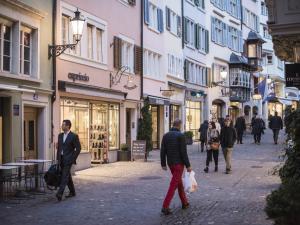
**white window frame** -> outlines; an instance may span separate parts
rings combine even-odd
[[[272,53],[266,53],[266,64],[269,65],[273,65],[273,59],[274,61],[273,57],[274,58]],[[271,56],[271,60],[270,62],[268,56]]]
[[[121,49],[121,65],[123,66],[127,66],[128,68],[128,70],[126,70],[126,73],[134,74],[134,40],[131,39],[123,35],[119,35],[119,36],[122,40]]]
[[[168,53],[168,74],[174,77],[181,79],[183,79],[183,73],[182,58],[180,58],[176,56],[173,54]]]
[[[164,78],[161,72],[161,65],[162,56],[159,54],[150,50],[146,49],[145,48],[143,53],[144,67],[144,73],[145,77],[147,77],[158,80],[163,80]]]
[[[19,69],[19,73],[26,76],[31,76],[32,74],[32,36],[33,31],[32,29],[27,27],[21,26],[20,31],[20,45],[19,47],[23,50],[21,51],[20,52],[20,58],[19,62],[20,64]],[[24,52],[25,48],[24,41],[24,33],[28,33],[30,35],[29,56],[29,60],[25,60],[24,57]],[[24,71],[24,65],[25,61],[28,62],[29,62],[29,74],[25,74]]]
[[[0,37],[0,51],[1,49],[0,56],[0,71],[7,72],[9,72],[8,73],[12,71],[12,39],[12,25],[11,23],[5,24],[7,23],[0,23],[0,30],[1,28]],[[4,31],[3,33],[4,26],[10,27],[10,42],[9,40],[10,46],[10,54],[9,58],[10,58],[9,62],[9,66],[10,70],[4,70],[3,66],[4,52]],[[19,52],[19,47],[18,50]]]
[[[175,35],[177,36],[177,14],[171,10],[170,11],[170,32]]]
[[[194,48],[195,42],[195,22],[192,20],[188,18],[186,18],[187,20],[187,31],[186,29],[187,35],[187,45],[192,48]]]
[[[149,3],[149,27],[153,29],[157,32],[159,32],[158,29],[158,15],[157,10],[158,12],[158,7],[152,3],[150,1]]]
[[[81,9],[81,14],[86,20],[84,25],[82,38],[76,46],[77,54],[73,51],[66,50],[64,53],[59,56],[61,59],[89,66],[96,68],[107,70],[108,68],[108,37],[107,22]],[[96,30],[99,29],[102,31],[102,41],[101,45],[102,49],[102,61],[99,61],[97,57],[97,46],[93,45],[93,59],[88,58],[87,37],[87,24],[93,25],[93,43],[97,42]],[[61,12],[59,21],[62,21],[62,15],[68,16],[70,18],[74,18],[74,12],[78,8],[65,2],[61,2]],[[69,23],[69,39],[67,44],[74,43],[71,27]],[[60,32],[60,43],[62,44],[63,35],[61,31],[62,31],[62,23],[59,23],[58,29]]]

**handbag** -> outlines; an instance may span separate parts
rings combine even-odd
[[[210,145],[210,149],[215,150],[219,150],[220,143],[218,142],[212,142]]]
[[[58,188],[61,182],[61,173],[59,169],[59,165],[57,164],[53,164],[53,166],[52,164],[46,173],[45,172],[44,179],[48,189],[50,190],[54,190]]]

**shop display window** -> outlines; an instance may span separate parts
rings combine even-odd
[[[187,131],[191,131],[195,134],[194,135],[193,139],[199,139],[199,134],[198,129],[200,128],[201,120],[201,104],[200,102],[190,101],[186,101],[186,129]]]
[[[65,99],[61,101],[61,123],[64,119],[68,119],[71,121],[72,125],[71,129],[74,133],[78,134],[80,141],[82,149],[82,151],[88,151],[89,149],[89,103],[85,101],[81,101]]]
[[[119,105],[114,104],[110,104],[109,107],[109,149],[111,150],[118,149],[119,147]]]
[[[175,120],[176,119],[181,119],[180,106],[178,105],[170,105],[170,128],[172,128],[173,124],[173,123]]]

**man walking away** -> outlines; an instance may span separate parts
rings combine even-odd
[[[201,148],[201,152],[205,151],[204,150],[204,145],[207,145],[207,134],[208,126],[208,122],[206,119],[201,125],[199,129],[200,135]]]
[[[261,119],[259,115],[257,115],[252,121],[252,133],[254,136],[254,140],[255,144],[256,144],[260,145],[261,139],[261,135],[263,134],[265,127],[264,121]]]
[[[234,144],[237,138],[236,132],[234,128],[230,126],[231,122],[229,119],[226,119],[225,121],[225,125],[221,130],[220,141],[226,164],[226,169],[225,173],[227,174],[231,173],[232,169],[231,168],[231,160]]]
[[[275,116],[273,116],[270,118],[269,127],[273,131],[273,135],[274,143],[277,144],[278,142],[278,135],[280,130],[283,129],[283,122],[280,116],[278,116],[278,112],[275,112]]]
[[[243,144],[243,134],[246,129],[246,122],[244,116],[239,116],[241,117],[238,117],[235,124],[235,128],[237,133],[237,143]]]
[[[73,164],[76,164],[76,160],[81,150],[81,146],[79,140],[78,135],[70,131],[71,127],[71,121],[69,120],[63,120],[62,127],[63,133],[60,133],[58,137],[57,152],[57,159],[60,164],[61,170],[62,170],[61,183],[59,187],[59,189],[56,195],[56,196],[59,202],[60,200],[61,202],[65,187],[68,186],[70,192],[68,193],[70,194],[65,197],[74,197],[76,194],[74,185],[72,179],[71,172],[71,168]]]
[[[167,194],[163,203],[162,212],[164,215],[168,215],[172,213],[169,207],[170,204],[176,190],[178,187],[178,193],[182,203],[182,209],[188,209],[189,205],[187,198],[185,194],[182,179],[182,175],[184,170],[184,166],[186,167],[188,172],[192,171],[187,152],[185,137],[180,131],[182,120],[176,119],[173,124],[173,126],[170,131],[163,136],[160,155],[161,159],[161,165],[163,170],[167,170],[166,161],[167,160],[168,167],[170,168],[172,174],[172,178],[170,184]]]

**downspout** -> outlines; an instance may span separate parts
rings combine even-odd
[[[56,99],[56,57],[55,53],[52,57],[52,74],[53,72],[52,81],[52,88],[53,92],[51,100],[51,143],[53,143],[54,131],[53,117],[54,111],[53,106]],[[56,25],[57,21],[56,17],[57,11],[57,0],[53,0],[52,19],[52,45],[56,45]]]
[[[182,21],[182,25],[181,30],[182,28],[181,32],[182,44],[182,49],[184,49],[184,43],[185,45],[184,40],[184,20],[185,22],[184,17],[184,0],[181,0],[181,11],[182,17],[181,15]]]
[[[142,101],[143,97],[143,86],[144,84],[143,79],[144,65],[143,60],[144,44],[143,35],[144,37],[143,28],[144,22],[143,24],[144,16],[144,0],[142,0],[141,3],[141,15],[140,26],[141,32],[140,30],[141,52],[142,50],[141,59],[141,66],[140,83],[140,98]]]

